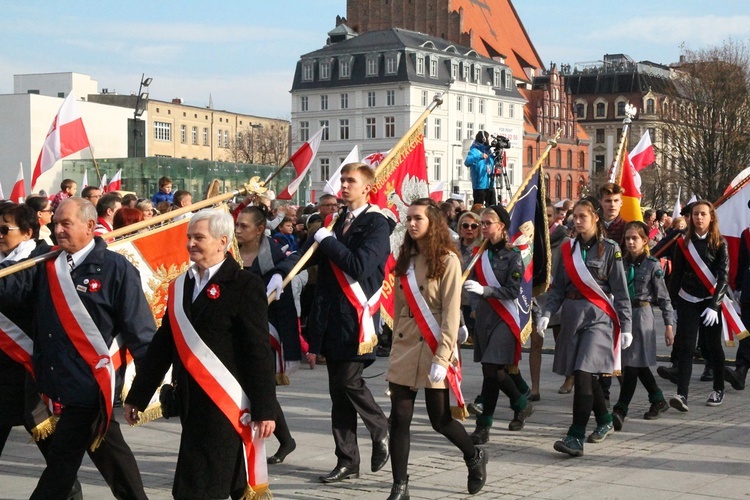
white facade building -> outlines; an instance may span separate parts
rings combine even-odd
[[[509,68],[501,62],[483,57],[470,48],[455,45],[445,40],[402,29],[390,29],[357,35],[343,24],[329,33],[329,44],[322,49],[302,56],[298,63],[292,90],[292,151],[297,148],[323,125],[328,125],[313,168],[311,188],[319,198],[325,183],[357,143],[362,156],[391,149],[423,112],[436,94],[444,92],[443,103],[428,116],[425,129],[425,153],[430,185],[445,182],[444,200],[453,193],[466,195],[467,202],[471,200],[471,182],[468,168],[463,165],[463,160],[477,132],[483,130],[508,137],[513,145],[507,152],[508,176],[514,193],[522,180],[523,98],[516,89]],[[503,191],[499,199],[508,198]]]

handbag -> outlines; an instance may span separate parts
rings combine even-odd
[[[165,384],[160,388],[159,395],[159,402],[161,406],[162,416],[166,419],[180,415],[179,414],[179,407],[176,394],[175,387],[173,384]]]

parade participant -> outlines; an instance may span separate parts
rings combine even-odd
[[[462,273],[467,268],[479,246],[481,238],[479,229],[480,223],[480,219],[479,215],[472,212],[466,212],[459,217],[458,226],[460,239],[458,243],[458,248],[461,259]],[[476,305],[476,296],[473,296],[468,292],[462,289],[461,294],[461,307],[464,323],[467,327],[469,336],[467,342],[469,344],[473,344],[474,336],[474,329],[475,321],[473,311]]]
[[[107,250],[103,239],[94,236],[96,213],[92,204],[85,199],[73,197],[62,202],[54,216],[56,238],[62,252],[57,258],[35,267],[12,274],[0,280],[0,301],[30,301],[34,308],[34,340],[33,363],[36,381],[40,390],[61,408],[55,432],[50,437],[47,465],[31,498],[36,499],[65,498],[73,484],[86,450],[117,498],[146,498],[136,462],[120,431],[119,425],[112,415],[114,395],[112,391],[114,367],[108,351],[119,334],[139,367],[155,329],[154,319],[142,291],[139,273],[123,256]]]
[[[39,227],[38,238],[48,245],[53,245],[52,232],[49,226],[52,220],[53,211],[49,199],[42,196],[31,196],[25,199],[25,203],[36,212]]]
[[[428,197],[412,201],[408,209],[406,220],[407,231],[400,249],[395,271],[398,285],[395,289],[394,335],[386,378],[389,383],[391,403],[391,424],[390,443],[393,484],[389,500],[409,499],[407,470],[410,445],[410,428],[417,390],[424,387],[427,412],[433,429],[443,435],[461,451],[469,471],[467,488],[471,495],[480,491],[486,481],[487,452],[475,446],[463,426],[451,416],[449,390],[458,403],[463,399],[460,393],[460,370],[458,356],[457,338],[460,322],[460,299],[461,277],[460,263],[446,223],[436,203]]]
[[[746,325],[750,324],[750,269],[750,227],[741,232],[737,268],[734,286],[734,300],[739,303],[742,321]],[[725,366],[724,373],[725,378],[735,390],[744,390],[748,368],[750,368],[750,337],[745,337],[739,341],[734,369]]]
[[[371,466],[373,473],[378,471],[388,462],[388,424],[384,413],[374,399],[362,376],[364,368],[374,362],[375,329],[379,321],[378,304],[384,276],[384,267],[390,251],[389,235],[392,229],[391,223],[376,206],[368,204],[368,196],[374,184],[374,172],[365,163],[351,163],[343,166],[341,173],[341,195],[347,204],[346,212],[338,217],[332,231],[322,226],[301,250],[303,254],[313,241],[321,245],[307,264],[318,265],[318,283],[307,327],[310,347],[307,357],[309,362],[318,353],[325,355],[329,381],[329,391],[332,403],[331,416],[337,464],[330,473],[319,478],[321,482],[330,483],[359,477],[360,456],[357,441],[357,414],[364,421],[373,443]]]
[[[268,319],[276,333],[271,343],[277,356],[282,355],[278,368],[287,375],[293,374],[298,368],[301,357],[299,337],[299,325],[290,283],[282,288],[283,278],[293,266],[296,259],[289,259],[275,241],[265,235],[267,216],[267,209],[265,205],[245,207],[238,216],[235,225],[235,235],[240,248],[240,254],[243,268],[260,277],[267,286],[267,292],[276,291],[275,301],[268,307]],[[274,435],[279,442],[279,448],[275,454],[267,458],[267,463],[273,464],[281,463],[296,447],[296,442],[292,437],[280,405],[279,405]]]
[[[155,206],[165,201],[171,204],[173,203],[174,195],[172,192],[173,181],[167,176],[162,176],[158,181],[158,191],[152,196],[151,200]]]
[[[77,183],[71,179],[64,179],[60,185],[60,191],[54,195],[51,201],[51,207],[53,211],[57,209],[61,202],[70,197],[76,196],[77,188]]]
[[[473,272],[477,280],[467,280],[464,284],[465,290],[478,297],[475,316],[474,362],[481,362],[483,377],[481,396],[483,406],[482,413],[478,416],[476,428],[471,437],[474,444],[484,444],[488,442],[500,390],[509,398],[510,406],[514,411],[514,417],[509,425],[509,430],[516,431],[523,429],[525,420],[535,411],[509,374],[507,368],[512,366],[517,368],[521,353],[520,330],[509,322],[517,313],[517,300],[520,295],[523,270],[522,257],[516,248],[509,248],[506,229],[510,224],[510,217],[504,208],[496,205],[482,210],[480,224],[483,238],[489,242]]]
[[[231,215],[217,210],[205,210],[195,214],[187,226],[187,248],[193,265],[171,284],[167,311],[148,351],[143,366],[139,367],[125,402],[125,417],[132,426],[139,420],[138,411],[145,408],[170,366],[174,362],[175,392],[182,425],[182,432],[172,493],[175,498],[248,498],[267,489],[267,477],[260,439],[269,437],[274,430],[275,398],[274,363],[269,341],[265,287],[257,276],[243,271],[227,252],[235,228]]]
[[[113,230],[113,222],[115,213],[121,209],[122,205],[122,198],[118,193],[112,192],[114,193],[107,193],[101,197],[96,207],[97,215],[97,223],[94,230],[95,236],[102,236]]]
[[[87,186],[83,188],[81,193],[81,197],[88,200],[95,206],[96,206],[103,193],[101,189],[95,186]]]
[[[648,227],[643,222],[635,221],[626,224],[624,237],[626,252],[624,263],[632,311],[633,341],[631,346],[622,353],[623,378],[619,398],[612,411],[613,424],[616,431],[621,430],[639,379],[648,393],[651,408],[644,415],[644,419],[651,420],[659,418],[660,414],[669,408],[650,368],[656,365],[656,335],[652,304],[659,305],[665,326],[664,338],[667,346],[673,345],[673,312],[664,279],[663,272],[658,260],[648,255]]]
[[[707,401],[707,406],[720,406],[724,397],[724,353],[722,345],[722,303],[728,287],[729,259],[727,243],[720,234],[715,210],[712,204],[705,200],[699,200],[692,204],[687,233],[678,240],[673,263],[673,275],[669,289],[671,298],[677,313],[677,323],[674,348],[678,370],[677,393],[669,401],[670,406],[684,412],[688,411],[688,391],[692,368],[692,361],[698,334],[703,335],[713,372],[713,389]]]
[[[464,162],[465,165],[470,168],[474,203],[489,206],[494,205],[496,196],[493,187],[493,180],[492,176],[494,167],[494,158],[491,153],[491,149],[489,143],[489,133],[485,131],[479,131],[470,149]]]
[[[562,265],[558,266],[537,329],[543,333],[548,326],[550,316],[562,307],[562,326],[556,345],[553,369],[559,375],[574,375],[573,421],[565,437],[554,444],[555,450],[574,456],[582,456],[587,424],[593,409],[597,425],[593,433],[586,440],[591,443],[600,443],[614,430],[611,415],[607,409],[602,389],[595,377],[610,376],[616,371],[620,347],[627,348],[632,341],[631,326],[631,306],[619,247],[615,242],[604,238],[597,211],[590,200],[581,200],[575,204],[573,215],[577,235],[574,240],[566,239],[561,246]]]

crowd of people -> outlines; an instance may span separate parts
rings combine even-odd
[[[394,308],[391,328],[380,319],[379,305],[395,220],[367,201],[375,180],[371,167],[355,162],[341,168],[341,196],[323,195],[316,204],[299,209],[261,195],[251,195],[225,211],[208,209],[188,214],[186,243],[191,265],[170,286],[167,310],[158,328],[142,290],[138,272],[125,257],[107,250],[108,232],[190,205],[193,197],[164,176],[151,200],[84,187],[78,197],[74,181],[65,180],[55,197],[33,196],[21,204],[0,203],[0,268],[59,249],[51,260],[0,278],[0,331],[14,342],[0,344],[0,454],[12,427],[22,424],[32,434],[47,463],[31,498],[82,498],[76,475],[87,452],[117,498],[146,498],[137,462],[121,433],[117,418],[122,405],[126,422],[136,425],[172,365],[169,396],[183,426],[173,488],[174,498],[243,498],[268,487],[267,472],[248,464],[282,464],[297,446],[276,395],[277,385],[298,373],[301,364],[327,368],[336,467],[318,479],[330,484],[360,477],[361,461],[356,429],[361,418],[371,439],[370,470],[375,473],[391,462],[393,483],[389,500],[409,499],[410,429],[417,393],[422,388],[431,426],[458,448],[467,468],[467,492],[477,494],[488,480],[488,444],[502,392],[507,398],[509,431],[522,431],[540,399],[541,355],[546,330],[553,330],[555,352],[553,371],[564,378],[559,393],[572,393],[572,423],[553,449],[571,456],[583,456],[584,443],[599,443],[623,427],[639,380],[647,390],[650,407],[642,418],[655,420],[670,407],[686,413],[696,342],[707,364],[701,378],[714,380],[706,405],[719,406],[725,398],[725,381],[742,390],[750,363],[750,340],[741,340],[735,370],[725,366],[721,329],[730,297],[728,251],[710,201],[697,200],[673,221],[663,211],[645,211],[644,222],[627,222],[621,218],[622,188],[606,183],[595,197],[547,205],[553,278],[549,290],[534,299],[528,385],[521,373],[522,334],[512,319],[518,308],[524,264],[519,250],[509,243],[510,214],[482,193],[468,210],[459,199],[438,203],[428,198],[412,200],[404,222],[406,231],[394,264]],[[362,373],[379,356],[388,356],[389,416],[375,400]],[[482,365],[481,392],[469,403],[460,390],[462,345],[473,349],[473,361]],[[667,346],[673,346],[672,367],[659,367],[658,374],[677,386],[673,396],[666,396],[654,377],[657,339],[661,334]],[[740,294],[749,274],[750,250],[743,244],[733,298],[741,303],[743,316],[750,322],[750,293]],[[120,401],[122,370],[110,353],[127,347],[137,370],[125,401]],[[261,456],[259,441],[274,435],[279,445],[273,456]],[[475,414],[477,424],[470,434],[459,420]],[[293,267],[315,246],[311,259],[292,277]],[[619,398],[611,405],[612,378],[620,378]],[[666,328],[656,332],[655,307]],[[596,426],[586,434],[592,411]],[[487,161],[477,146],[476,162]],[[461,275],[476,260],[465,281]],[[228,253],[234,240],[239,251]],[[483,241],[487,248],[475,259]]]

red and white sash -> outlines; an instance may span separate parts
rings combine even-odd
[[[0,313],[0,349],[4,352],[14,361],[22,365],[34,377],[31,357],[33,350],[33,340],[6,316]]]
[[[434,355],[441,341],[442,333],[441,327],[430,310],[428,305],[421,293],[417,282],[412,259],[406,275],[400,277],[403,292],[408,306],[413,315],[421,333]],[[453,357],[459,362],[455,365],[449,364],[446,377],[450,390],[451,407],[465,408],[465,402],[461,390],[462,372],[458,354],[458,346],[454,343],[453,350]]]
[[[573,283],[584,298],[603,311],[613,322],[613,349],[615,364],[614,371],[619,372],[621,368],[620,322],[611,300],[595,280],[586,266],[577,241],[566,239],[561,246],[561,252],[567,273]]]
[[[379,309],[380,305],[382,286],[368,299],[360,284],[339,268],[333,262],[329,262],[337,280],[349,302],[354,307],[357,312],[360,327],[358,355],[362,355],[372,352],[378,341],[376,331],[376,326],[373,317]]]
[[[485,298],[492,308],[509,327],[511,331],[516,338],[516,347],[514,357],[514,365],[518,366],[521,356],[521,332],[518,299],[508,299],[502,300],[495,298]],[[485,251],[481,256],[479,264],[475,268],[477,280],[482,286],[488,286],[501,289],[501,285],[498,281],[493,271],[489,256],[489,252]]]
[[[242,440],[248,486],[255,492],[263,492],[268,490],[268,478],[264,440],[253,431],[250,412],[250,400],[235,377],[205,343],[188,319],[183,306],[184,285],[186,273],[184,273],[171,283],[169,289],[168,308],[170,323],[175,344],[179,356],[186,369],[225,416]]]
[[[735,337],[739,339],[746,338],[749,334],[739,315],[733,306],[727,294],[725,294],[721,304],[721,312],[723,320],[722,325],[722,330],[726,346],[733,346]],[[698,253],[691,241],[683,236],[677,240],[681,250],[687,261],[704,286],[708,290],[710,294],[714,293],[717,280]]]
[[[115,388],[115,368],[110,354],[110,350],[100,332],[80,298],[70,274],[70,269],[65,256],[65,252],[61,252],[56,259],[45,262],[46,269],[54,308],[67,335],[80,355],[91,369],[94,377],[104,397],[106,413],[106,423],[100,428],[92,446],[92,450],[97,447],[107,430],[111,418]]]
[[[285,372],[283,346],[278,332],[271,322],[268,323],[270,336],[269,340],[272,349],[274,353],[276,381],[277,385],[289,385],[290,381],[288,376]]]

